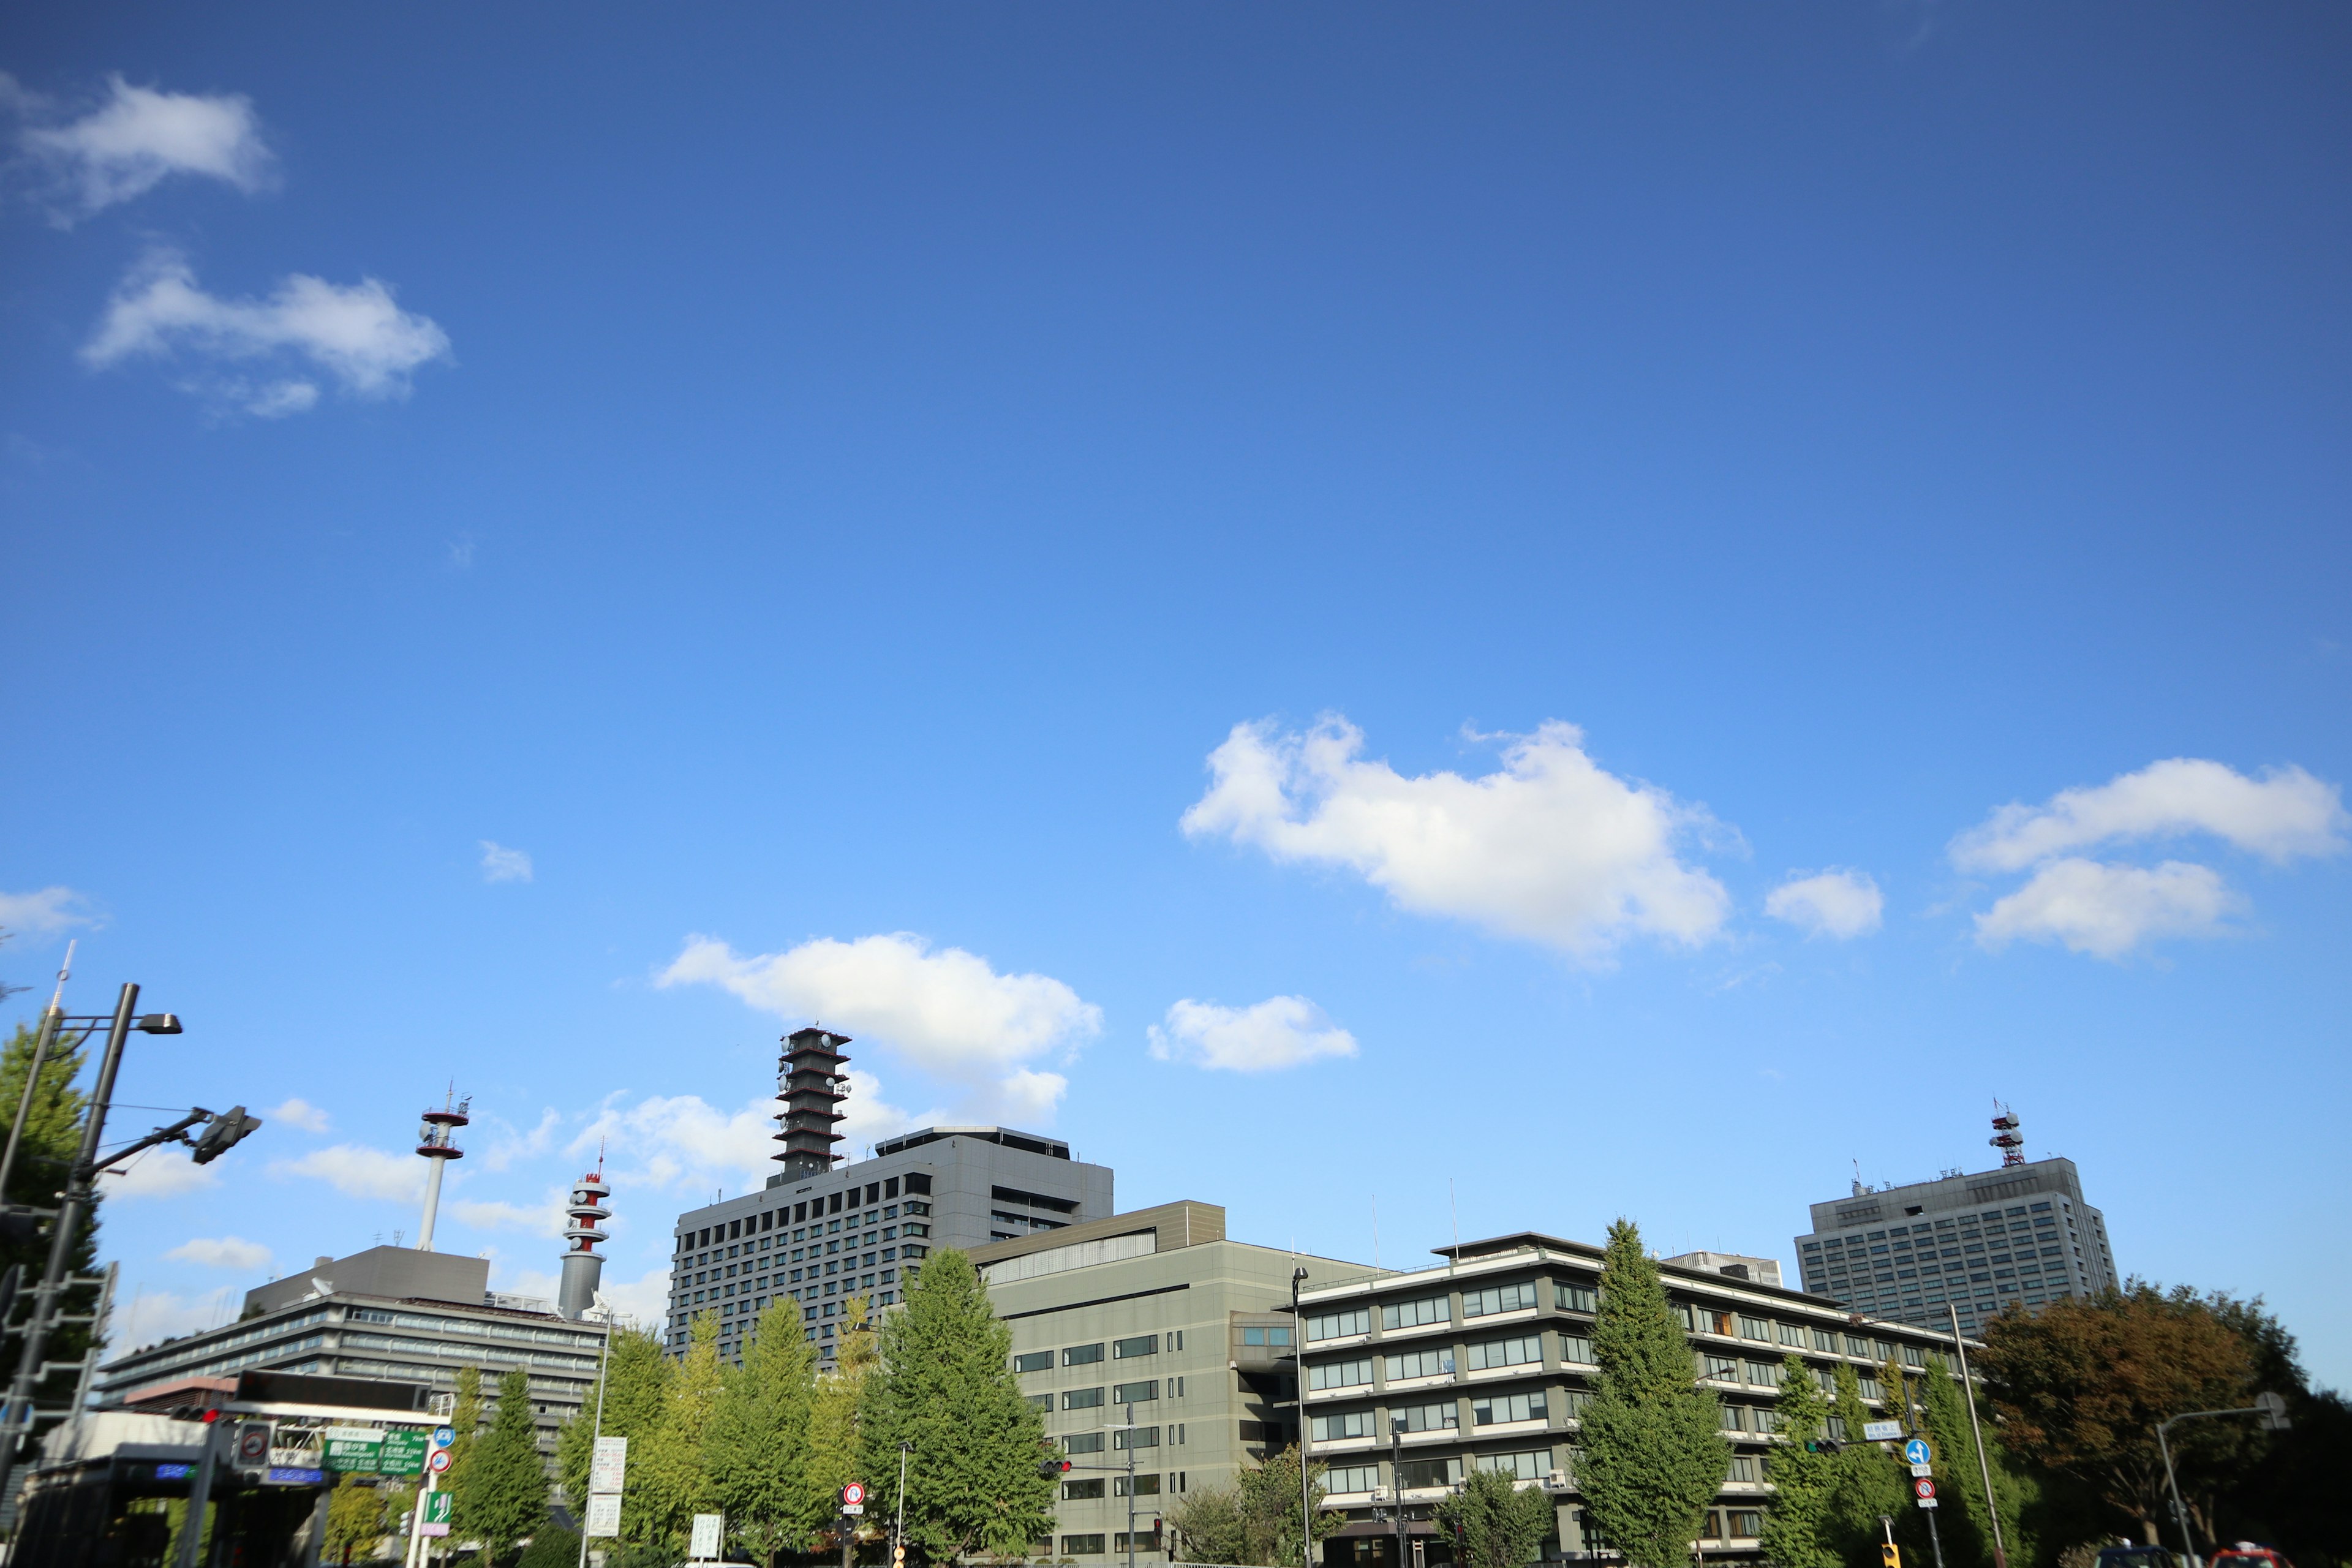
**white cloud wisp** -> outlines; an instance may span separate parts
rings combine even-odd
[[[1678,859],[1679,841],[1715,826],[1706,813],[1652,785],[1619,778],[1594,763],[1574,725],[1549,721],[1533,734],[1509,737],[1500,771],[1473,779],[1448,771],[1406,778],[1384,763],[1362,760],[1363,733],[1342,718],[1329,717],[1304,733],[1282,733],[1270,722],[1239,723],[1208,759],[1214,782],[1180,821],[1189,837],[1222,837],[1259,848],[1275,860],[1342,867],[1356,872],[1407,910],[1465,920],[1502,934],[1540,942],[1589,963],[1601,962],[1625,938],[1643,935],[1692,947],[1716,937],[1729,912],[1729,896],[1716,878]]]
[[[20,895],[0,892],[0,927],[47,935],[96,923],[92,917],[80,912],[76,906],[84,902],[83,896],[64,886],[53,886]]]
[[[169,357],[182,351],[212,361],[305,365],[304,370],[256,385],[240,376],[218,375],[196,384],[198,390],[265,417],[299,412],[316,405],[320,393],[314,374],[337,382],[347,395],[367,399],[404,396],[414,370],[451,354],[448,335],[431,319],[400,310],[388,285],[373,277],[345,288],[301,273],[289,276],[265,300],[231,300],[205,292],[183,257],[159,250],[125,276],[93,336],[80,352],[86,363],[103,370],[131,357]]]
[[[1853,870],[1834,868],[1808,876],[1793,877],[1769,893],[1764,906],[1767,915],[1796,926],[1810,937],[1826,936],[1842,941],[1874,932],[1882,926],[1884,897],[1872,877]]]
[[[2171,860],[2151,869],[2068,858],[2042,867],[2027,884],[1975,918],[1979,943],[1996,952],[2016,939],[2061,942],[2070,950],[2114,961],[2147,941],[2165,936],[2212,936],[2225,931],[2224,921],[2245,905],[2211,868]]]
[[[289,1160],[274,1162],[269,1167],[271,1175],[323,1182],[347,1196],[407,1202],[421,1200],[425,1181],[424,1163],[415,1157],[355,1144],[338,1144]]]
[[[111,74],[106,101],[79,118],[59,124],[28,126],[19,133],[20,145],[54,182],[58,199],[52,216],[62,226],[145,194],[170,175],[184,174],[218,180],[249,195],[268,187],[275,166],[250,100],[239,94],[197,95],[134,86]]]
[[[1205,1068],[1251,1073],[1283,1069],[1322,1058],[1356,1056],[1359,1044],[1349,1032],[1336,1026],[1307,997],[1285,994],[1238,1009],[1184,998],[1170,1007],[1164,1024],[1149,1029],[1150,1055],[1160,1060],[1189,1062]]]
[[[2209,759],[2173,758],[2117,777],[2104,785],[2063,790],[2038,808],[2012,803],[1995,811],[1987,822],[1953,840],[1952,863],[1964,871],[2012,872],[2103,843],[2209,835],[2275,863],[2339,852],[2346,847],[2347,818],[2338,789],[2296,766],[2267,770],[2258,780]]]
[[[268,1247],[233,1237],[215,1238],[194,1237],[165,1252],[167,1258],[196,1263],[207,1267],[228,1268],[247,1272],[264,1268],[271,1261],[272,1254]]]
[[[267,1122],[278,1123],[314,1133],[323,1133],[330,1130],[331,1121],[325,1110],[296,1096],[277,1106],[265,1109],[259,1113]]]
[[[483,879],[487,884],[510,881],[531,882],[535,872],[530,856],[522,850],[502,847],[492,840],[479,840],[482,852],[480,862]]]
[[[656,984],[716,984],[751,1006],[789,1019],[812,1018],[890,1045],[924,1070],[969,1086],[981,1105],[1035,1120],[1050,1114],[1067,1085],[1065,1078],[1027,1065],[1048,1053],[1072,1050],[1101,1031],[1101,1012],[1058,979],[1037,973],[998,973],[985,959],[959,948],[933,949],[920,937],[902,932],[843,941],[818,938],[781,953],[741,957],[720,941],[695,935]]]

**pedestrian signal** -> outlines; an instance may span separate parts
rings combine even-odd
[[[1881,1544],[1883,1568],[1901,1568],[1899,1548],[1891,1542]]]
[[[903,1565],[906,1558],[906,1548],[902,1542],[894,1544],[892,1559],[894,1565]]]

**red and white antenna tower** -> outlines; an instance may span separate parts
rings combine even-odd
[[[2005,1103],[1995,1100],[1997,1113],[1990,1121],[1996,1133],[1989,1141],[1990,1144],[2002,1151],[2002,1163],[2004,1167],[2022,1165],[2027,1162],[2022,1152],[2024,1141],[2020,1131],[2020,1120]]]
[[[602,1226],[613,1215],[604,1202],[612,1191],[602,1175],[603,1152],[601,1148],[598,1167],[573,1184],[566,1209],[571,1222],[562,1234],[567,1245],[562,1256],[558,1300],[558,1312],[566,1319],[579,1320],[594,1306],[604,1258],[593,1249],[610,1235]]]

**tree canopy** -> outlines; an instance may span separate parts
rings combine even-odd
[[[1517,1568],[1538,1558],[1544,1540],[1554,1531],[1554,1506],[1549,1494],[1537,1489],[1520,1489],[1511,1476],[1499,1470],[1477,1468],[1465,1477],[1462,1489],[1440,1501],[1434,1512],[1438,1521],[1462,1543],[1464,1568]]]

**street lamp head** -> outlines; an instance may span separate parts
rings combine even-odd
[[[176,1015],[168,1012],[142,1016],[134,1026],[142,1032],[152,1035],[178,1035],[183,1033],[183,1027]]]

